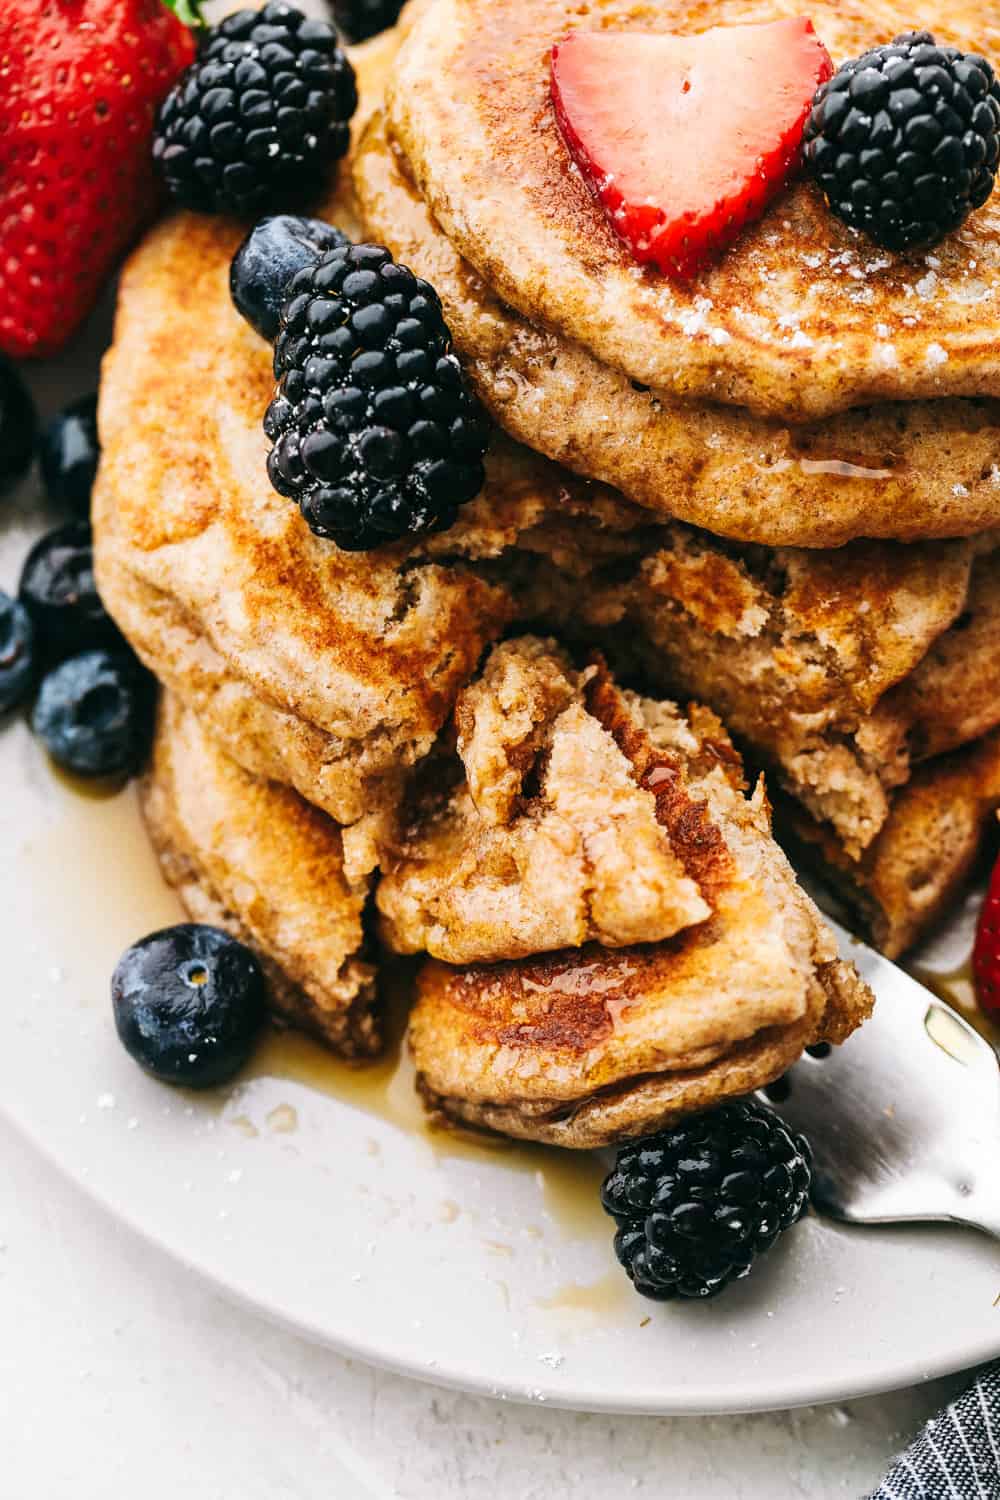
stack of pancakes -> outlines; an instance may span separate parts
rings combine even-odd
[[[607,617],[616,617],[635,666],[665,691],[707,702],[782,794],[781,821],[803,848],[816,851],[888,954],[900,955],[944,909],[967,874],[998,802],[1000,677],[995,665],[1000,637],[1000,204],[994,199],[932,253],[902,258],[881,251],[834,219],[813,186],[801,181],[694,286],[681,286],[632,262],[569,159],[548,103],[548,47],[574,27],[684,32],[796,14],[779,0],[721,0],[694,8],[677,0],[623,6],[615,1],[517,0],[498,27],[490,0],[420,0],[386,94],[355,152],[355,189],[367,232],[438,287],[458,346],[484,403],[509,435],[579,474],[608,484],[649,513],[645,553],[627,579],[620,565],[607,568]],[[857,6],[822,1],[809,12],[836,65],[914,25],[905,5]],[[945,25],[922,15],[941,41],[996,56],[1000,23],[979,7],[950,6]]]
[[[581,1147],[622,1139],[773,1079],[812,1041],[843,1039],[871,1004],[773,840],[764,783],[750,784],[729,733],[783,795],[783,815],[863,902],[886,947],[896,952],[942,904],[970,859],[1000,788],[1000,695],[992,668],[1000,537],[998,354],[986,313],[1000,269],[1000,219],[987,207],[929,263],[889,262],[835,224],[807,187],[797,187],[694,289],[683,291],[634,266],[569,166],[547,104],[547,47],[573,24],[691,29],[675,7],[516,0],[499,28],[489,0],[411,0],[400,30],[354,51],[363,95],[352,161],[318,211],[355,237],[377,240],[437,287],[463,363],[497,423],[484,490],[446,533],[357,555],[319,539],[267,482],[262,418],[273,388],[269,349],[237,315],[228,295],[228,264],[247,226],[186,214],[160,224],[127,265],[101,392],[102,463],[94,500],[96,566],[106,605],[165,688],[144,807],[166,873],[195,917],[236,930],[269,964],[276,1010],[349,1058],[378,1051],[378,966],[384,953],[419,955],[411,1039],[427,1104],[456,1121]],[[813,18],[835,56],[853,54],[906,24],[829,6]],[[780,15],[775,3],[701,7],[698,26]]]

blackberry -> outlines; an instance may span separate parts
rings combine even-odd
[[[435,291],[377,245],[364,244],[332,250],[291,279],[273,364],[280,384],[265,417],[264,428],[273,445],[267,468],[274,489],[297,502],[315,534],[333,539],[343,550],[366,550],[393,539],[447,529],[455,520],[458,507],[474,498],[483,484],[487,426],[481,407],[466,386]]]
[[[63,409],[45,427],[39,445],[40,468],[46,491],[51,500],[67,507],[82,518],[89,517],[91,494],[100,456],[97,428],[97,395],[91,394]]]
[[[83,777],[130,775],[141,767],[151,739],[154,695],[152,681],[134,657],[126,651],[91,650],[69,658],[44,677],[32,714],[32,728],[58,765]]]
[[[162,1082],[196,1088],[212,1087],[230,1079],[249,1057],[266,1015],[266,989],[263,973],[253,953],[224,930],[194,924],[181,924],[151,934],[127,949],[117,963],[112,979],[112,1002],[118,1036],[133,1060]]]
[[[281,309],[288,283],[297,271],[312,264],[327,250],[348,245],[349,239],[341,230],[320,220],[288,215],[265,217],[258,223],[237,250],[230,267],[230,295],[237,310],[264,339],[273,342],[279,330]]]
[[[1000,158],[1000,91],[991,64],[983,57],[936,44],[930,32],[911,32],[844,64],[817,92],[805,130],[805,160],[835,215],[885,248],[897,251],[931,246],[956,228],[991,196]]]
[[[0,359],[0,493],[10,488],[27,472],[33,457],[37,420],[34,404],[26,386],[18,372],[8,361]]]
[[[261,10],[242,10],[232,14],[207,34],[196,61],[187,69],[160,107],[152,154],[175,200],[194,210],[250,216],[269,206],[298,201],[321,187],[331,162],[345,154],[350,140],[349,123],[358,103],[354,70],[339,45],[336,31],[325,22],[309,19],[289,4],[269,3]]]
[[[619,1150],[615,1166],[602,1187],[602,1205],[617,1222],[615,1252],[640,1294],[658,1300],[713,1297],[732,1281],[748,1276],[756,1256],[764,1252],[805,1212],[811,1180],[810,1151],[803,1137],[792,1134],[776,1116],[753,1101],[731,1103]]]
[[[395,25],[403,8],[405,0],[333,0],[332,7],[334,18],[338,27],[353,43],[361,42]]]

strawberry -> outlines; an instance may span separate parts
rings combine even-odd
[[[980,1008],[995,1020],[1000,1019],[1000,859],[994,868],[986,897],[979,917],[973,954],[973,973],[977,1000]]]
[[[0,349],[14,356],[50,354],[61,346],[89,310],[114,263],[155,208],[157,196],[150,146],[156,109],[183,68],[193,60],[195,47],[191,32],[158,0],[0,0]]]
[[[577,31],[552,50],[551,85],[556,117],[567,146],[616,231],[639,263],[652,263],[674,279],[691,279],[735,240],[745,225],[759,217],[800,165],[803,132],[815,91],[833,72],[830,57],[807,18],[793,18],[762,24],[717,28],[695,35]]]

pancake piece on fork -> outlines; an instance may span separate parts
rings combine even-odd
[[[551,648],[529,640],[501,648],[487,664],[478,694],[458,704],[459,744],[467,784],[449,798],[429,797],[423,823],[416,812],[398,866],[389,869],[378,896],[385,937],[406,951],[483,952],[484,935],[494,934],[488,961],[457,966],[430,959],[421,970],[409,1033],[422,1091],[430,1108],[448,1119],[565,1146],[591,1148],[653,1131],[681,1116],[773,1081],[814,1041],[840,1041],[867,1016],[873,999],[850,965],[840,962],[830,934],[770,835],[770,814],[762,782],[747,800],[738,758],[715,715],[693,706],[688,712],[620,690],[602,665],[574,679]],[[649,903],[647,910],[672,935],[649,942],[614,924],[618,850],[628,846],[614,809],[627,827],[635,813],[636,790],[652,812],[675,862],[675,906]],[[584,900],[572,882],[554,883],[553,917],[564,909],[583,945],[512,960],[503,953],[524,951],[518,862],[533,838],[560,834],[583,863]],[[586,714],[572,719],[573,733],[592,755],[602,736],[617,754],[622,783],[606,771],[587,804],[579,766],[557,766],[559,728],[568,733],[567,710],[523,689],[511,704],[511,667],[541,663],[563,672]],[[612,929],[603,942],[587,941],[601,921]],[[571,813],[558,828],[560,805]]]

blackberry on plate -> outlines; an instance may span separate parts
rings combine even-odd
[[[161,105],[153,145],[154,159],[176,201],[195,210],[251,216],[270,206],[293,203],[321,188],[332,162],[346,154],[350,137],[349,123],[358,104],[355,75],[332,26],[283,3],[269,3],[261,11],[245,9],[228,16],[207,35],[196,58]]]
[[[55,503],[66,506],[83,519],[89,517],[91,495],[100,455],[97,427],[97,396],[95,392],[66,407],[53,418],[44,429],[39,444],[40,469],[47,495]]]
[[[14,366],[0,358],[0,493],[11,487],[27,472],[33,457],[37,423],[34,405],[24,382]]]
[[[846,63],[817,92],[805,130],[805,163],[826,196],[834,214],[881,246],[896,251],[930,246],[955,229],[991,196],[1000,158],[1000,92],[992,66],[985,58],[936,43],[929,32],[911,32]]]
[[[296,272],[314,263],[326,251],[345,246],[351,242],[341,230],[320,220],[290,215],[278,215],[262,218],[241,244],[232,261],[230,271],[230,294],[237,311],[266,340],[273,342],[279,331],[281,310],[288,284]]]
[[[640,1294],[658,1300],[713,1297],[731,1282],[749,1275],[755,1257],[769,1249],[784,1230],[796,1222],[806,1210],[811,1179],[809,1148],[804,1138],[794,1134],[771,1112],[751,1100],[728,1104],[650,1137],[622,1147],[602,1189],[602,1206],[616,1221],[615,1252]]]
[[[333,0],[332,8],[337,27],[353,42],[361,42],[395,25],[403,8],[405,0]]]
[[[381,247],[364,243],[330,251],[291,280],[275,350],[275,374],[280,384],[265,417],[264,430],[274,445],[267,461],[271,483],[280,494],[298,501],[306,521],[317,535],[333,539],[343,550],[366,550],[393,539],[447,529],[455,520],[459,506],[473,499],[483,485],[487,422],[454,354],[437,293]]]
[[[31,726],[58,765],[81,776],[130,775],[139,769],[145,758],[151,737],[154,694],[150,677],[131,654],[125,651],[93,650],[68,658],[44,677],[32,714]]]
[[[35,674],[34,629],[30,616],[21,603],[0,592],[0,712],[9,712],[27,697],[33,684]]]
[[[91,529],[85,521],[75,521],[47,533],[32,548],[23,566],[19,586],[19,598],[32,617],[43,651],[52,660],[93,647],[117,645],[121,639],[117,628],[105,609],[97,590],[94,574]]]
[[[195,924],[182,924],[153,933],[124,951],[112,976],[112,1001],[117,1032],[128,1053],[141,1067],[163,1082],[195,1088],[208,1088],[229,1080],[248,1059],[266,1014],[265,980],[257,959],[243,944],[221,929]]]

